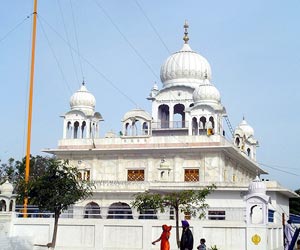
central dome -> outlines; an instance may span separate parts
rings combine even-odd
[[[193,86],[202,82],[206,78],[211,79],[211,68],[208,62],[204,57],[192,50],[189,44],[185,43],[181,50],[171,55],[164,63],[161,68],[160,74],[161,80],[164,86],[172,85],[179,83],[187,83]]]

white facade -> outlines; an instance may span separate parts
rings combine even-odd
[[[192,50],[188,42],[187,24],[185,24],[184,44],[182,49],[170,56],[161,67],[162,90],[155,83],[148,98],[152,103],[151,113],[140,109],[135,109],[126,113],[122,120],[122,132],[118,135],[108,132],[104,138],[99,137],[100,128],[99,123],[103,120],[101,114],[95,111],[96,100],[84,85],[70,98],[70,110],[63,117],[63,136],[56,149],[44,150],[62,159],[69,159],[70,164],[77,166],[81,173],[81,178],[93,180],[96,185],[93,196],[75,205],[74,211],[81,219],[76,225],[95,225],[81,232],[97,241],[96,232],[105,240],[110,235],[109,230],[122,233],[122,219],[117,226],[115,220],[103,220],[115,217],[114,210],[119,208],[128,209],[130,215],[122,214],[121,218],[128,220],[132,214],[138,213],[129,206],[134,194],[145,191],[175,191],[189,189],[198,189],[214,183],[218,188],[206,198],[209,205],[205,222],[191,217],[191,225],[194,225],[195,239],[195,247],[201,237],[205,237],[209,243],[218,245],[223,250],[237,250],[247,246],[247,202],[244,198],[248,193],[248,186],[257,175],[266,174],[256,161],[256,149],[258,143],[254,136],[254,131],[244,119],[234,131],[232,141],[228,141],[224,135],[223,121],[227,111],[221,102],[221,95],[212,82],[212,73],[209,63],[203,56]],[[264,204],[264,216],[268,216],[268,211],[273,211],[273,219],[264,217],[263,233],[270,236],[274,242],[268,249],[277,249],[281,244],[281,213],[288,215],[288,198],[294,197],[294,193],[282,187],[276,181],[266,181],[266,194],[272,201]],[[152,249],[145,246],[145,242],[159,235],[157,227],[163,223],[156,220],[147,220],[147,224],[137,216],[132,217],[132,235],[147,237],[139,242],[141,246],[134,248],[130,246],[121,249]],[[96,241],[90,249],[119,249],[114,245],[101,246]],[[96,218],[90,215],[90,210],[99,214],[100,222],[95,219],[89,221],[82,218]],[[170,213],[163,218],[167,224],[173,224]],[[230,238],[242,235],[236,244]],[[105,226],[114,224],[106,230]],[[211,237],[212,231],[217,237]]]

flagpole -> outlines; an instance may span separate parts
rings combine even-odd
[[[34,75],[35,55],[36,37],[36,33],[37,11],[37,0],[34,0],[33,14],[32,35],[31,55],[31,59],[30,80],[29,97],[28,110],[28,114],[27,135],[27,144],[26,155],[25,176],[25,183],[27,184],[29,180],[30,168],[30,155],[31,135],[32,111],[33,97]],[[24,217],[27,217],[27,213],[28,197],[26,193],[24,200]]]

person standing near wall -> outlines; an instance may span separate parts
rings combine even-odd
[[[206,250],[206,243],[205,245],[206,240],[203,238],[200,239],[200,245],[196,248],[199,250]]]
[[[168,226],[165,224],[161,226],[163,231],[160,237],[156,240],[151,243],[154,245],[156,244],[154,243],[161,241],[160,250],[170,250],[170,246],[169,242],[170,232],[172,228],[172,226]]]
[[[285,248],[283,249],[288,250],[289,248],[289,247],[291,244],[294,233],[294,230],[291,224],[292,222],[293,221],[289,219],[288,221],[287,219],[287,223],[284,228],[285,244]]]
[[[189,227],[189,225],[188,221],[184,220],[182,222],[182,234],[180,244],[180,250],[192,250],[193,248],[193,235]]]

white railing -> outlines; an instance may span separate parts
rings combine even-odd
[[[152,210],[148,210],[143,213],[139,213],[136,209],[134,209],[123,207],[115,207],[111,208],[107,207],[101,207],[88,208],[84,207],[74,206],[63,212],[60,217],[63,218],[86,219],[132,219],[136,220],[141,219],[168,220],[175,220],[175,215],[169,211],[162,213]],[[213,207],[209,207],[205,213],[205,217],[201,220],[236,221],[245,221],[245,208],[235,208]],[[27,210],[27,218],[50,218],[54,217],[54,213],[44,212],[40,212],[38,208],[34,206],[29,206]],[[17,218],[24,218],[23,206],[17,206],[15,213]],[[198,220],[197,216],[196,218],[190,218],[193,220]]]
[[[168,122],[152,122],[152,129],[185,129],[183,128],[187,129],[188,127],[188,122],[186,121],[175,121],[171,122],[167,121]]]

